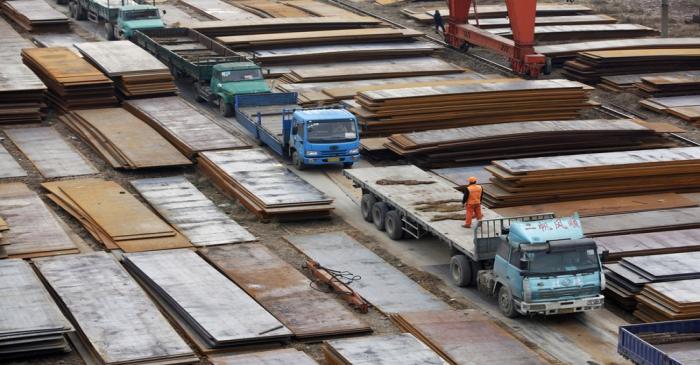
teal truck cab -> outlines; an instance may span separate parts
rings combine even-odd
[[[601,293],[605,285],[605,279],[595,240],[584,237],[578,216],[530,221],[517,221],[504,228],[497,243],[492,269],[479,271],[477,275],[477,283],[481,291],[497,296],[499,308],[504,315],[511,317],[518,315],[542,314],[546,315],[586,311],[601,308],[605,300]]]
[[[309,165],[341,165],[346,168],[351,168],[360,158],[359,147],[360,141],[357,121],[353,114],[343,109],[303,109],[297,106],[297,93],[271,93],[255,95],[240,95],[236,97],[236,120],[262,143],[280,155],[291,159],[298,169],[303,169]]]
[[[235,96],[245,94],[270,93],[271,90],[264,79],[260,66],[196,31],[186,28],[167,28],[136,31],[132,41],[153,54],[170,68],[173,75],[179,79],[185,78],[193,82],[197,101],[206,101],[218,106],[221,114],[226,117],[233,116],[234,111]]]
[[[121,39],[131,39],[135,30],[158,29],[164,28],[164,24],[160,16],[159,10],[153,5],[143,4],[129,0],[70,0],[69,5],[70,16],[77,20],[89,20],[96,23],[104,22],[106,35],[108,40]]]

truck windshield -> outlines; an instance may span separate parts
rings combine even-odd
[[[351,120],[338,120],[334,121],[309,122],[307,126],[307,136],[308,142],[313,143],[337,142],[352,141],[356,140],[357,134],[355,123]]]
[[[249,69],[245,70],[227,71],[222,71],[220,75],[220,80],[223,82],[232,82],[254,80],[259,80],[263,78],[262,74],[260,69]]]
[[[591,248],[579,248],[579,249],[568,251],[554,252],[538,251],[525,253],[526,257],[529,262],[529,272],[532,274],[551,274],[572,273],[584,271],[593,271],[598,270],[598,257],[595,249]]]
[[[133,10],[127,11],[122,14],[123,19],[128,21],[129,20],[136,20],[155,19],[159,19],[158,11],[155,9],[144,9],[140,10]]]

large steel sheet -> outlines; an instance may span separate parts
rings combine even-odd
[[[228,355],[218,355],[209,357],[209,361],[215,365],[318,365],[317,362],[303,352],[295,349],[281,349],[279,350],[274,350]]]
[[[333,232],[313,235],[304,235],[288,236],[284,238],[300,251],[321,265],[330,269],[349,272],[358,275],[362,278],[348,285],[381,311],[385,313],[392,313],[422,310],[437,310],[448,309],[447,305],[380,257],[343,232]]]
[[[407,333],[403,334],[376,336],[348,339],[343,339],[327,341],[324,345],[324,350],[327,359],[333,363],[339,363],[353,365],[392,365],[396,364],[409,365],[447,365],[446,361],[412,335]]]
[[[173,307],[200,335],[212,347],[269,341],[280,341],[291,336],[291,332],[244,291],[211,266],[194,252],[186,249],[124,254],[125,260],[130,268]]]
[[[182,3],[200,12],[209,16],[214,19],[237,21],[244,20],[259,19],[259,17],[242,9],[220,0],[181,0]]]
[[[0,178],[5,178],[22,177],[27,176],[27,174],[7,150],[0,143]]]
[[[172,177],[132,180],[131,184],[158,213],[187,237],[194,246],[204,246],[255,241],[255,237],[243,227],[229,217],[182,175]]]
[[[40,272],[68,310],[95,354],[105,363],[115,363],[152,361],[160,359],[182,359],[186,361],[173,361],[168,363],[189,363],[194,355],[192,351],[142,290],[112,256],[104,252],[39,259],[34,262]]]
[[[369,332],[370,328],[353,314],[349,308],[329,295],[313,289],[310,281],[293,267],[261,244],[243,244],[208,248],[202,251],[203,255],[220,270],[247,292],[282,322],[299,338],[313,338],[354,333]]]
[[[45,178],[51,178],[84,175],[95,174],[98,172],[77,150],[67,143],[53,127],[41,127],[37,128],[24,128],[6,129],[5,132],[12,141],[29,159]]]
[[[75,43],[74,45],[85,57],[89,59],[110,77],[132,74],[160,72],[169,72],[168,67],[151,54],[131,41],[127,40],[120,41]]]

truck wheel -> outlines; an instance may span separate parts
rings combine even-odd
[[[391,210],[386,213],[385,220],[385,230],[387,234],[391,239],[395,240],[399,240],[403,238],[403,234],[402,221],[399,212],[396,210]]]
[[[346,169],[352,169],[352,168],[354,164],[355,163],[349,162],[351,163],[343,163],[343,168]]]
[[[451,257],[450,264],[450,270],[452,278],[456,285],[460,287],[472,286],[474,278],[472,266],[472,263],[465,255],[459,254]]]
[[[299,170],[304,170],[306,166],[305,165],[303,161],[297,152],[298,151],[294,151],[292,155],[292,161],[295,167]]]
[[[231,104],[227,103],[221,98],[219,100],[219,106],[220,114],[224,117],[229,117],[233,116],[234,113],[233,108]]]
[[[372,210],[372,220],[377,229],[384,230],[385,226],[385,218],[387,213],[389,209],[387,204],[383,202],[378,202],[373,205]]]
[[[499,290],[498,297],[498,302],[499,308],[503,315],[509,318],[515,318],[518,314],[514,307],[514,303],[512,295],[510,289],[506,285],[502,285]]]
[[[107,40],[114,40],[116,39],[114,31],[114,28],[112,24],[108,22],[106,22],[105,25],[105,29]]]
[[[371,223],[373,221],[372,214],[372,207],[376,202],[376,198],[371,194],[363,194],[361,201],[361,213],[364,220]]]

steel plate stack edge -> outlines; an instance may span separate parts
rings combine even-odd
[[[262,150],[255,149],[219,151],[211,151],[200,153],[198,160],[198,166],[214,183],[223,193],[238,200],[249,210],[261,219],[266,220],[275,219],[281,221],[314,219],[329,217],[333,208],[332,204],[333,200],[281,164]]]
[[[111,255],[103,251],[85,254],[38,259],[33,261],[65,312],[76,327],[77,337],[70,340],[87,364],[112,365],[169,365],[192,364],[200,361],[197,357],[130,275],[126,271]]]
[[[32,356],[57,352],[69,352],[70,348],[64,336],[74,331],[73,327],[61,312],[27,261],[16,259],[0,260],[0,309],[0,358],[4,360],[27,355]]]
[[[626,257],[616,263],[609,263],[604,265],[607,281],[606,296],[617,302],[625,308],[630,310],[638,308],[643,318],[643,312],[651,312],[643,319],[647,320],[651,317],[658,317],[653,315],[654,309],[663,310],[663,306],[654,304],[654,295],[644,297],[644,292],[655,292],[655,284],[670,282],[678,282],[686,280],[700,279],[700,252],[689,252],[687,253],[680,253],[630,257]],[[679,290],[677,294],[681,296],[684,290]],[[641,304],[637,308],[637,302],[646,304]],[[672,286],[685,284],[669,284]],[[673,316],[669,315],[667,319]]]
[[[44,32],[67,32],[69,29],[69,18],[65,15],[52,7],[45,0],[24,0],[20,1],[4,1],[0,2],[0,10],[24,29],[31,32],[35,31]]]

